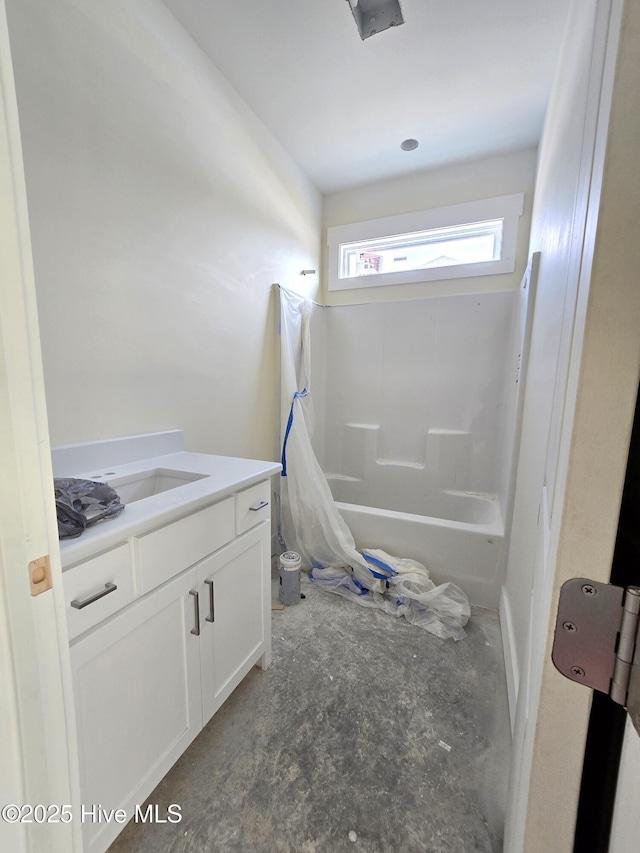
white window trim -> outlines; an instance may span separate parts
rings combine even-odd
[[[329,248],[329,263],[328,286],[329,291],[412,283],[417,283],[514,272],[515,268],[518,221],[523,212],[524,192],[510,195],[476,201],[327,228],[327,244]],[[340,244],[382,238],[389,236],[499,218],[504,219],[501,256],[499,260],[373,275],[339,278]]]

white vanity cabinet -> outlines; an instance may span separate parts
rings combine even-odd
[[[131,816],[136,804],[140,805],[202,728],[202,694],[200,672],[199,638],[190,632],[194,622],[194,598],[191,592],[197,586],[197,569],[192,569],[130,606],[71,646],[81,783],[81,799],[84,806],[99,805],[106,810],[122,808]],[[84,851],[104,851],[124,826],[113,822],[98,822],[86,817],[83,822]]]
[[[129,819],[228,696],[257,662],[266,668],[271,659],[270,530],[269,516],[270,482],[266,480],[165,525],[144,532],[98,556],[70,568],[63,576],[69,619],[80,770],[81,799],[86,809],[94,804],[104,810],[124,809]],[[82,827],[86,853],[103,853],[125,824],[84,818]],[[123,590],[121,599],[109,588],[114,585]]]
[[[204,591],[200,597],[200,613],[203,723],[206,724],[252,666],[262,658],[262,667],[266,668],[270,662],[270,647],[265,649],[265,600],[269,603],[268,617],[270,620],[270,568],[269,539],[265,536],[264,521],[259,527],[241,537],[202,562],[198,568],[199,589]]]

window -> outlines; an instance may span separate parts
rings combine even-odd
[[[329,263],[329,290],[416,282],[513,272],[515,265],[515,252],[518,220],[523,208],[523,194],[502,197],[342,226],[328,227]]]
[[[395,235],[376,240],[345,243],[340,244],[340,278],[424,269],[491,261],[500,259],[502,243],[503,219],[467,223],[462,225]]]

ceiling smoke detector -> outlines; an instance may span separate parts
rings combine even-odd
[[[399,0],[346,0],[349,4],[362,40],[390,28],[404,23]]]

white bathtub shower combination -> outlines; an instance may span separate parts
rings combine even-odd
[[[461,587],[475,604],[497,609],[505,567],[505,523],[512,467],[515,399],[513,324],[517,293],[506,292],[389,303],[334,307],[317,310],[312,317],[312,353],[316,426],[313,445],[341,514],[353,534],[357,547],[380,548],[396,556],[413,558],[426,565],[436,583],[451,581]]]
[[[493,608],[498,608],[500,587],[502,582],[504,531],[499,505],[496,498],[450,492],[441,494],[442,503],[438,506],[436,501],[421,514],[409,513],[338,501],[338,509],[350,529],[358,547],[379,548],[396,556],[412,558],[425,565],[436,582],[453,581],[465,591],[472,603]]]

